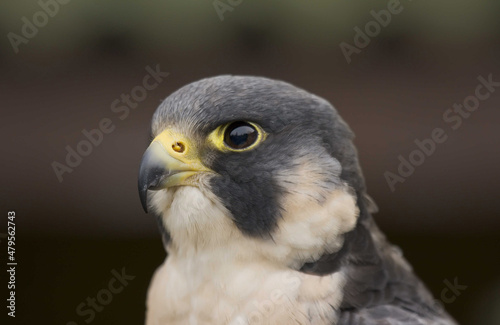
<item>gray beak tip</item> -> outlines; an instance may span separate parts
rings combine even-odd
[[[157,188],[161,182],[165,174],[168,174],[168,171],[163,167],[164,163],[154,154],[154,145],[151,145],[144,154],[140,165],[138,177],[138,190],[142,206],[145,212],[148,213],[148,190]]]
[[[147,193],[148,189],[143,186],[142,187],[140,183],[139,186],[139,193],[141,204],[145,213],[148,213],[147,197]]]

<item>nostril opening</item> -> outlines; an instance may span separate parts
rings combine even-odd
[[[172,148],[175,152],[182,153],[185,151],[185,145],[181,142],[174,142],[176,143],[172,144]]]

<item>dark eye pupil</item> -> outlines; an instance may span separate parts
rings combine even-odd
[[[251,124],[244,122],[235,122],[228,126],[225,132],[224,139],[225,143],[230,147],[234,149],[243,149],[251,145],[257,140],[258,134],[257,130]]]

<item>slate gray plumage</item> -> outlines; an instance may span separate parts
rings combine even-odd
[[[268,139],[250,152],[223,153],[203,147],[200,160],[218,175],[210,179],[210,189],[221,201],[230,213],[235,225],[245,236],[271,241],[283,212],[280,199],[287,195],[293,187],[286,188],[276,182],[275,175],[280,170],[293,170],[301,159],[314,159],[315,163],[323,164],[320,187],[334,189],[347,187],[355,196],[359,212],[356,227],[344,235],[343,246],[338,250],[304,262],[297,269],[304,273],[322,276],[341,271],[346,275],[342,303],[334,311],[338,317],[337,324],[347,325],[362,324],[368,325],[417,324],[455,324],[414,273],[399,249],[389,243],[378,229],[371,215],[376,211],[376,206],[368,196],[353,141],[353,134],[334,108],[325,100],[287,83],[255,77],[219,76],[198,81],[184,87],[169,96],[156,111],[152,123],[153,137],[175,124],[190,130],[193,141],[201,147],[204,140],[217,126],[232,121],[251,121],[260,125],[269,135]],[[171,241],[169,231],[160,220],[165,242]],[[325,151],[329,157],[321,155]]]

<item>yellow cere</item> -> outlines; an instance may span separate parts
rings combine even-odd
[[[201,164],[195,147],[190,140],[180,133],[167,129],[158,135],[153,141],[160,143],[170,156],[183,162],[187,164]]]

